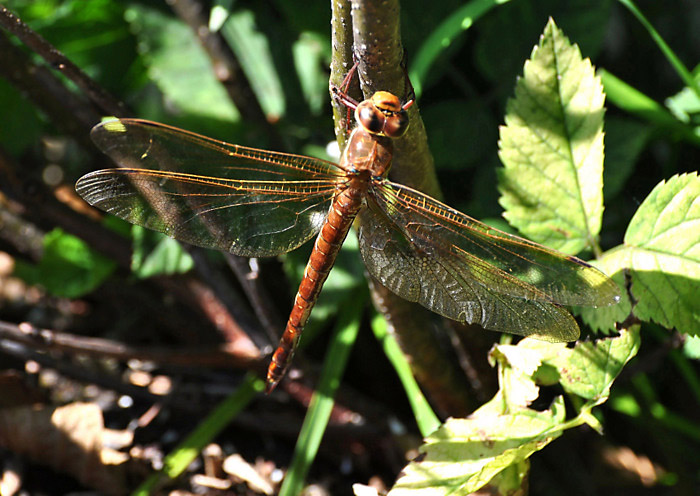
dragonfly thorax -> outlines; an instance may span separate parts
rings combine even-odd
[[[343,169],[349,172],[356,172],[369,171],[371,177],[385,176],[388,172],[391,165],[393,153],[393,144],[390,138],[383,135],[375,134],[371,133],[362,126],[358,126],[353,131],[347,143],[346,148],[339,166]]]

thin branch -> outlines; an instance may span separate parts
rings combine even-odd
[[[380,2],[375,0],[352,0],[352,13],[353,41],[356,55],[360,62],[358,70],[363,93],[366,98],[378,90],[390,91],[401,98],[405,98],[409,92],[405,71],[402,65],[404,54],[400,39],[400,20],[398,0]],[[410,125],[407,134],[395,144],[395,155],[394,166],[390,172],[390,176],[393,180],[420,190],[439,199],[441,194],[434,167],[433,159],[428,146],[426,132],[420,115],[418,101],[409,110]]]
[[[250,370],[255,369],[263,370],[263,364],[258,354],[252,353],[250,349],[228,344],[224,348],[194,349],[150,348],[130,346],[106,339],[80,336],[37,327],[25,322],[18,325],[0,320],[0,341],[9,341],[26,346],[34,350],[67,352],[73,354],[82,354],[97,358],[112,358],[124,361],[134,359],[156,362],[161,365],[172,365],[192,367],[199,366]]]
[[[43,232],[23,219],[16,211],[15,205],[6,205],[7,200],[0,196],[0,239],[13,247],[19,252],[33,259],[39,259],[43,252]]]
[[[283,141],[276,129],[267,119],[256,95],[236,56],[219,32],[211,32],[204,13],[205,6],[200,0],[171,0],[169,3],[174,12],[184,21],[188,24],[207,53],[213,65],[215,75],[225,88],[236,108],[240,111],[244,121],[253,123],[261,128],[270,140],[271,145],[277,149],[283,149]]]
[[[345,76],[353,65],[353,40],[351,16],[351,3],[346,0],[332,0],[331,36],[332,40],[332,53],[330,85],[334,87],[340,87]],[[331,97],[335,127],[335,135],[341,150],[345,148],[348,135],[348,130],[352,123],[353,115],[348,113],[348,109]],[[359,82],[355,78],[347,90],[348,94],[357,100],[362,100]]]
[[[85,102],[67,88],[45,67],[36,66],[25,52],[16,47],[0,33],[0,51],[4,63],[0,64],[0,73],[12,81],[20,90],[26,94],[61,127],[81,141],[88,150],[95,150],[88,137],[88,131],[100,118]],[[239,300],[229,300],[235,292],[228,284],[219,284],[220,291],[216,294],[209,288],[189,277],[186,284],[171,285],[171,290],[195,306],[229,339],[242,340],[242,331],[237,320],[254,336],[260,334]],[[14,189],[19,201],[27,205],[27,212],[34,214],[38,211],[44,219],[51,221],[82,237],[99,250],[119,262],[122,267],[129,269],[130,249],[125,243],[118,241],[118,236],[95,225],[91,228],[86,227],[84,218],[46,194],[46,202],[26,197],[23,187]],[[91,80],[57,50],[6,9],[0,10],[0,24],[18,36],[50,63],[62,70],[101,107],[113,115],[124,116],[126,112],[123,105],[114,99],[96,83]],[[210,275],[214,273],[207,260],[194,254],[201,273]],[[161,278],[160,285],[167,283]]]
[[[160,277],[151,279],[150,282],[175,295],[177,299],[205,316],[227,341],[255,349],[249,337],[259,334],[259,327],[245,310],[246,306],[239,300],[234,298],[235,292],[227,285],[219,284],[215,292],[210,285],[212,278],[207,276],[215,272],[208,261],[203,259],[193,252],[195,259],[199,258],[197,268],[206,277],[207,285],[191,275],[176,278]],[[125,239],[97,222],[85,219],[85,215],[72,209],[65,203],[57,201],[53,194],[35,183],[31,189],[15,181],[8,181],[7,187],[3,182],[2,190],[13,198],[24,210],[19,214],[34,219],[40,225],[58,226],[84,240],[91,246],[101,253],[116,261],[123,270],[130,271],[131,263],[131,246]],[[14,163],[7,154],[0,153],[0,178],[7,171],[19,170],[19,165]],[[24,221],[24,228],[17,227],[17,233],[24,235],[33,232],[31,223]],[[21,252],[26,243],[19,239],[7,239]],[[17,218],[16,222],[24,220]]]
[[[263,327],[269,339],[269,343],[256,343],[261,348],[263,348],[277,342],[280,330],[284,328],[285,323],[266,288],[262,283],[259,272],[251,269],[251,259],[226,253],[225,258],[229,266],[243,287],[246,294],[250,300],[254,312],[257,318]]]
[[[88,134],[90,128],[99,121],[100,117],[86,102],[70,91],[45,67],[36,65],[27,53],[11,43],[4,32],[0,30],[0,75],[6,79],[14,86],[39,109],[49,117],[56,127],[74,137],[86,147],[92,147]]]
[[[43,58],[51,67],[65,75],[70,80],[74,82],[88,97],[93,102],[106,114],[121,117],[125,116],[126,109],[122,103],[115,99],[106,91],[89,77],[63,54],[30,28],[15,15],[3,6],[0,6],[0,25],[19,39],[28,47]]]

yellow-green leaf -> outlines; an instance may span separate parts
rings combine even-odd
[[[564,348],[555,356],[542,361],[553,366],[559,371],[560,377],[559,381],[566,392],[574,394],[590,401],[590,407],[601,404],[608,399],[610,388],[628,361],[635,356],[639,348],[640,340],[638,331],[624,330],[619,337],[607,338],[595,341],[579,342],[573,349]]]
[[[426,444],[420,448],[424,456],[420,461],[412,462],[405,468],[404,473],[390,492],[388,496],[428,496],[468,494],[488,483],[495,475],[512,465],[526,459],[533,453],[541,449],[562,433],[555,427],[565,420],[564,398],[560,397],[552,404],[551,410],[541,411],[523,409],[511,414],[497,415],[486,414],[482,415],[477,414],[465,419],[450,419],[439,429],[426,439]]]
[[[523,77],[518,80],[514,96],[507,104],[505,125],[500,128],[499,156],[504,165],[499,178],[500,201],[509,222],[530,238],[569,253],[575,253],[594,246],[600,229],[603,208],[602,193],[604,96],[601,83],[588,59],[583,59],[577,46],[569,41],[550,19],[538,45],[525,65]]]
[[[596,316],[589,315],[588,308],[581,311],[585,318],[598,318],[597,327],[606,327],[605,323],[599,320],[607,317],[607,325],[613,320],[622,321],[631,310],[638,319],[652,321],[687,334],[700,335],[700,306],[697,301],[700,290],[700,179],[696,173],[675,176],[659,184],[642,203],[633,217],[625,234],[624,244],[606,253],[596,265],[609,274],[618,274],[619,282],[625,282],[621,276],[623,270],[627,271],[630,289],[634,302],[633,306],[627,294],[623,294],[623,300],[617,308],[598,309]]]

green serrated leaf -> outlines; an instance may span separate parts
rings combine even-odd
[[[508,415],[480,415],[478,411],[468,419],[449,419],[444,425],[428,438],[420,450],[425,456],[419,461],[410,463],[404,470],[403,475],[389,493],[389,496],[424,495],[445,495],[468,494],[487,484],[495,475],[514,464],[519,463],[557,438],[562,432],[556,428],[566,419],[563,400],[560,396],[552,405],[551,409],[543,412],[523,409]]]
[[[493,364],[494,360],[498,362],[499,368],[499,390],[497,394],[502,396],[481,407],[486,407],[493,413],[505,413],[524,408],[531,404],[539,395],[539,388],[533,379],[533,377],[542,364],[541,352],[536,348],[528,349],[526,345],[520,346],[520,342],[518,345],[502,344],[496,345],[489,354],[489,361]],[[521,343],[528,343],[536,340],[522,340]],[[537,340],[536,343],[549,344]],[[480,409],[481,414],[486,411]]]
[[[604,94],[601,83],[588,59],[582,59],[579,49],[569,41],[550,19],[539,44],[533,51],[530,59],[526,62],[523,77],[518,80],[514,98],[507,103],[506,124],[500,128],[500,158],[504,165],[499,178],[500,202],[506,211],[503,216],[528,237],[568,253],[577,253],[586,247],[593,248],[600,229],[603,209],[602,196]]]
[[[137,4],[133,4],[126,11],[125,16],[140,41],[140,46],[147,64],[150,76],[171,103],[185,113],[226,122],[234,122],[239,119],[239,115],[220,82],[215,77],[211,62],[189,27],[180,21],[166,15],[158,10]]]
[[[19,266],[16,274],[31,284],[38,284],[54,295],[69,298],[77,298],[97,288],[112,272],[116,267],[116,263],[93,250],[79,238],[66,233],[60,229],[55,229],[45,235],[43,242],[44,246],[43,256],[37,266]]]
[[[635,301],[633,308],[627,294],[623,294],[623,300],[617,308],[601,308],[593,319],[609,319],[604,324],[609,325],[611,319],[622,321],[631,310],[638,319],[656,322],[668,328],[675,328],[681,332],[692,335],[700,335],[700,306],[697,302],[700,291],[700,180],[697,173],[672,176],[674,177],[657,185],[640,206],[631,221],[625,235],[624,244],[606,253],[596,265],[608,274],[618,273],[617,280],[624,283],[621,276],[623,270],[627,270],[631,293]],[[581,314],[588,318],[591,310],[582,309]]]
[[[561,343],[548,343],[529,338],[523,339],[516,345],[496,345],[489,358],[499,364],[499,392],[467,419],[451,419],[427,439],[420,451],[426,455],[418,462],[412,462],[390,492],[390,496],[415,494],[448,495],[471,493],[486,484],[499,473],[504,474],[495,483],[499,485],[508,483],[517,485],[527,470],[527,458],[557,437],[566,429],[586,423],[600,429],[599,421],[591,415],[591,409],[608,398],[611,385],[626,363],[636,354],[640,344],[638,331],[623,331],[619,337],[602,339],[594,343],[579,343],[573,350]],[[588,400],[574,420],[566,421],[563,396],[556,397],[549,410],[542,412],[525,407],[538,396],[539,388],[533,380],[542,368],[555,369],[558,380],[567,392]]]
[[[194,263],[191,257],[182,247],[179,242],[160,233],[137,226],[132,226],[134,245],[131,268],[133,273],[140,278],[147,278],[162,275],[168,275],[184,273],[194,268]]]

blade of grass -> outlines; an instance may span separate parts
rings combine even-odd
[[[662,128],[668,129],[694,144],[700,144],[700,136],[696,135],[691,127],[679,121],[666,109],[655,101],[604,69],[599,69],[598,73],[603,83],[607,100],[624,110],[648,121]]]
[[[245,408],[256,394],[264,390],[264,381],[253,374],[248,374],[238,389],[230,395],[185,439],[165,458],[163,468],[151,476],[132,493],[133,496],[141,496],[151,494],[158,488],[162,481],[179,477],[189,465],[198,455],[204,447],[210,443],[230,422],[233,418]]]
[[[685,381],[687,387],[687,391],[692,394],[697,404],[700,405],[700,378],[691,361],[682,353],[676,349],[670,349],[668,356],[680,375]],[[644,330],[656,339],[658,347],[664,346],[669,337],[667,331],[655,326],[649,326]]]
[[[631,0],[619,0],[620,3],[630,10],[633,14],[647,30],[652,38],[677,72],[686,85],[690,88],[700,97],[700,86],[690,72],[663,39],[660,35]]]
[[[426,437],[435,431],[442,423],[432,409],[411,372],[410,366],[405,356],[402,352],[394,336],[390,334],[385,320],[379,313],[373,317],[371,324],[375,336],[382,346],[385,354],[394,368],[403,386],[412,409],[419,429],[423,437]]]
[[[680,433],[687,437],[696,441],[700,441],[700,425],[697,421],[689,420],[682,416],[671,411],[662,404],[658,399],[652,383],[646,374],[637,374],[632,379],[632,383],[636,391],[644,400],[646,404],[646,409],[652,417],[667,429]]]
[[[339,314],[337,323],[328,352],[325,359],[318,386],[312,397],[294,452],[292,461],[284,481],[280,489],[280,496],[295,496],[301,493],[306,476],[316,455],[334,404],[334,396],[339,386],[349,355],[358,334],[363,306],[366,299],[367,286],[365,286],[350,293],[350,297],[345,301]]]
[[[416,96],[420,97],[424,82],[434,62],[454,40],[461,32],[466,30],[480,17],[497,5],[506,3],[511,0],[472,0],[456,10],[450,15],[432,32],[421,46],[412,62],[409,73]]]

